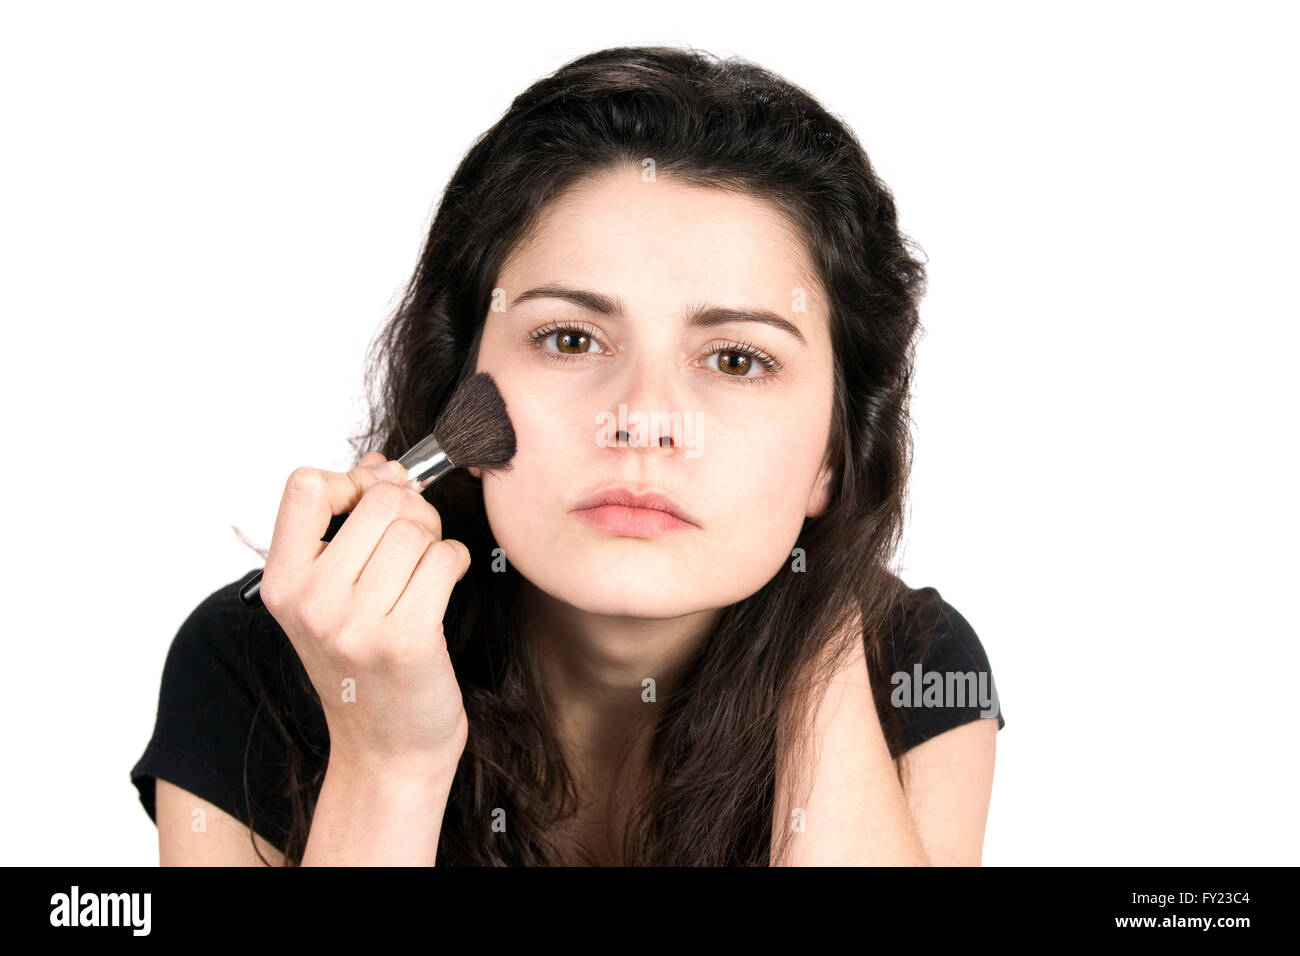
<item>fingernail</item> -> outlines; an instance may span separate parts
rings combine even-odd
[[[397,461],[389,460],[373,469],[373,472],[377,479],[382,480],[388,480],[394,478],[399,474],[400,467]]]

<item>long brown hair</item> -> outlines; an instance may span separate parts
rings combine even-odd
[[[853,133],[799,87],[747,61],[666,47],[620,47],[584,55],[530,86],[469,150],[448,182],[406,293],[368,355],[369,421],[350,441],[357,459],[374,448],[395,459],[427,433],[459,381],[474,371],[477,347],[502,263],[536,224],[546,204],[585,176],[651,156],[657,172],[694,185],[734,190],[768,200],[801,230],[829,303],[835,373],[830,455],[835,471],[830,507],[803,525],[794,559],[753,595],[725,608],[678,690],[659,702],[653,724],[651,781],[631,812],[623,843],[624,863],[646,865],[768,865],[772,853],[778,740],[785,740],[785,714],[798,713],[821,693],[820,677],[863,639],[881,722],[892,754],[900,744],[886,649],[908,590],[889,566],[901,537],[911,453],[909,392],[925,277],[913,243],[899,232],[894,202]],[[467,544],[474,560],[452,594],[443,626],[469,718],[469,737],[448,797],[436,865],[542,865],[560,862],[554,827],[577,811],[574,776],[558,745],[519,616],[520,575],[492,570],[496,544],[485,514],[481,482],[459,469],[425,489],[449,536]],[[293,808],[284,852],[287,865],[300,864],[329,752],[320,746],[320,714],[301,702],[317,699],[296,655],[288,655],[276,673],[260,674],[263,713],[286,743],[290,764],[280,793]],[[509,823],[505,832],[492,831],[500,809]]]

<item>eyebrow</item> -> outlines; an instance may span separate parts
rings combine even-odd
[[[797,327],[777,314],[765,309],[736,309],[718,306],[697,306],[685,317],[688,327],[708,327],[737,322],[755,322],[770,325],[793,335],[801,344],[807,344],[803,335]],[[586,310],[622,319],[626,317],[625,309],[618,298],[590,290],[574,289],[553,284],[549,284],[527,290],[516,297],[510,305],[514,306],[533,299],[556,298],[571,302]]]

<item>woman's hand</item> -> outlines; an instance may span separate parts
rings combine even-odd
[[[331,765],[362,771],[419,775],[431,769],[456,766],[469,730],[460,690],[446,647],[442,623],[452,588],[469,568],[470,553],[462,542],[442,538],[440,514],[422,496],[403,486],[408,476],[398,463],[392,480],[382,480],[371,470],[385,462],[382,455],[373,451],[351,472],[339,473],[307,467],[296,468],[286,482],[261,583],[262,602],[287,634],[320,698],[329,729]],[[333,515],[351,512],[331,542],[320,541]]]

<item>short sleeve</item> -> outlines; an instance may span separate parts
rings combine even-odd
[[[898,714],[901,742],[895,757],[944,732],[982,718],[997,718],[998,731],[1006,726],[987,653],[971,624],[933,587],[912,589],[894,622],[887,642],[888,658],[892,663],[889,706]]]
[[[150,741],[129,773],[143,807],[156,825],[155,780],[162,778],[208,801],[249,827],[245,780],[253,803],[254,831],[282,850],[290,820],[288,804],[275,797],[286,765],[286,746],[259,705],[262,699],[245,646],[251,636],[254,661],[271,650],[265,626],[252,627],[252,612],[243,606],[237,594],[239,582],[232,582],[209,595],[187,617],[173,639],[164,662],[155,723]]]

